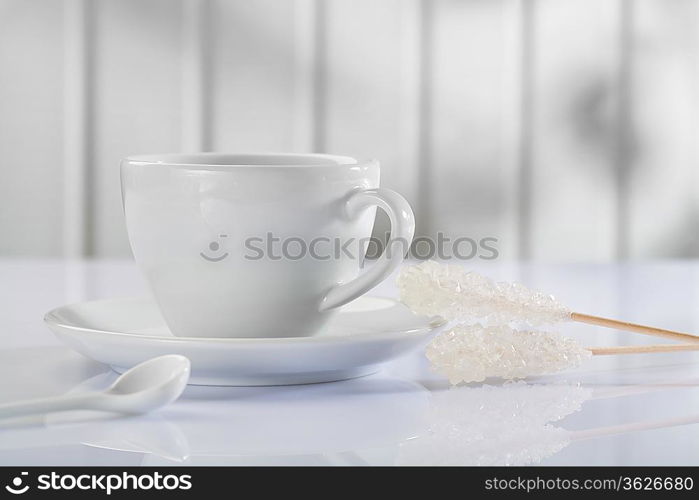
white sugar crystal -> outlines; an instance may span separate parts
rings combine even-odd
[[[427,261],[418,265],[405,267],[397,278],[401,301],[418,314],[443,316],[447,321],[456,320],[467,323],[480,322],[490,325],[517,324],[531,326],[556,323],[570,319],[570,311],[557,301],[553,296],[529,289],[518,283],[495,282],[479,274],[466,271],[462,266],[441,264],[434,261]]]
[[[427,417],[427,428],[416,438],[401,444],[398,460],[400,464],[469,465],[524,465],[537,463],[563,449],[569,442],[568,432],[551,424],[579,410],[584,402],[591,398],[592,391],[578,385],[561,384],[551,385],[531,385],[521,381],[507,383],[501,386],[459,387],[433,394]]]
[[[490,327],[483,327],[479,325],[459,325],[452,329],[439,335],[427,346],[426,355],[435,370],[446,376],[452,384],[479,382],[489,377],[499,377],[505,379],[515,379],[555,372],[575,367],[591,356],[591,352],[579,345],[574,339],[563,337],[555,333],[536,331],[516,331],[506,326]]]

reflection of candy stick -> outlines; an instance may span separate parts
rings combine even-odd
[[[462,387],[433,393],[427,418],[428,424],[425,430],[417,437],[402,444],[397,463],[405,465],[429,464],[434,465],[522,465],[536,463],[556,453],[569,444],[568,432],[551,424],[579,411],[585,401],[592,397],[592,390],[583,386],[564,384],[534,385],[519,381],[499,386],[483,385],[476,387]]]
[[[574,431],[569,431],[553,424],[580,409],[587,400],[596,399],[590,389],[577,385],[531,385],[521,381],[504,385],[454,388],[433,395],[429,413],[429,425],[421,435],[401,444],[398,463],[404,465],[430,464],[435,465],[524,465],[537,463],[556,454],[573,442],[601,437],[675,426],[699,423],[699,415],[649,421]],[[637,391],[625,391],[631,395]]]
[[[699,343],[699,337],[693,335],[584,314],[570,311],[551,296],[527,288],[517,283],[495,282],[476,273],[466,271],[463,267],[456,265],[443,265],[431,260],[421,264],[404,268],[398,278],[401,300],[416,313],[441,316],[450,321],[471,322],[481,321],[491,326],[514,324],[533,326],[569,321],[575,321],[692,343]]]
[[[399,459],[404,465],[424,463],[424,457],[431,457],[433,465],[527,465],[537,463],[558,453],[573,442],[609,436],[621,435],[648,430],[695,424],[699,423],[699,414],[684,417],[641,422],[576,431],[569,431],[553,425],[533,426],[528,428],[520,426],[517,433],[495,433],[460,439],[454,437],[454,431],[444,436],[430,435],[418,438],[405,444]],[[436,459],[433,454],[439,454]]]
[[[578,440],[593,439],[599,437],[610,436],[655,429],[695,424],[699,423],[699,414],[689,415],[689,416],[638,422],[613,426],[601,427],[578,431],[569,431],[568,433],[570,440]]]
[[[577,367],[592,355],[600,355],[661,352],[684,350],[699,350],[699,344],[607,347],[583,347],[574,340],[554,333],[539,331],[517,331],[506,326],[490,327],[483,327],[479,325],[459,325],[437,336],[427,347],[426,354],[435,370],[447,376],[452,384],[484,381],[487,377],[499,377],[505,379],[516,379],[556,372]]]

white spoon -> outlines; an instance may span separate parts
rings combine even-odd
[[[61,411],[83,409],[135,414],[148,412],[171,403],[180,396],[187,384],[190,374],[190,360],[182,355],[166,355],[151,359],[139,364],[122,374],[109,388],[104,391],[31,400],[23,402],[0,405],[0,418],[4,418]]]

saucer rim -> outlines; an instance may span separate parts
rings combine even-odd
[[[428,324],[424,327],[376,332],[359,333],[354,335],[336,336],[275,337],[180,337],[176,336],[166,337],[154,335],[130,333],[78,326],[73,323],[67,323],[58,319],[57,315],[60,311],[80,305],[95,303],[116,302],[129,300],[152,301],[151,297],[144,296],[136,297],[132,296],[89,300],[67,304],[51,309],[43,316],[43,321],[50,329],[54,327],[89,334],[98,334],[113,337],[127,337],[131,339],[149,340],[158,342],[189,343],[197,342],[231,344],[276,344],[287,342],[296,344],[309,342],[318,343],[330,343],[354,341],[367,338],[374,340],[381,337],[393,337],[397,335],[405,335],[416,336],[432,332],[448,323],[440,316],[424,317]],[[406,306],[398,300],[389,297],[365,295],[354,300],[360,300],[364,298],[381,299],[391,302],[395,305]]]

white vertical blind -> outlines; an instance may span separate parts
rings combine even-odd
[[[87,252],[87,231],[91,224],[89,204],[91,199],[89,193],[91,174],[91,142],[93,138],[91,125],[93,96],[91,75],[94,34],[92,29],[91,4],[86,0],[67,0],[64,4],[64,49],[63,58],[64,90],[63,113],[64,132],[62,164],[63,168],[63,255],[69,258],[80,257]]]
[[[538,259],[606,260],[614,258],[617,242],[615,218],[616,168],[614,153],[614,121],[616,112],[619,14],[619,0],[537,0],[532,22],[533,31],[532,58],[533,98],[531,142],[531,257]]]
[[[218,0],[213,2],[211,28],[215,34],[212,49],[213,65],[212,111],[213,149],[220,151],[287,151],[294,148],[294,107],[296,71],[308,71],[308,68],[296,68],[295,63],[295,1],[281,2],[274,0]]]
[[[430,144],[427,165],[429,180],[429,234],[442,233],[453,241],[462,236],[476,242],[484,238],[496,237],[503,257],[516,257],[517,237],[512,219],[516,214],[516,201],[519,197],[518,184],[510,181],[518,179],[518,166],[510,153],[518,148],[513,128],[518,122],[518,95],[520,74],[517,62],[518,3],[506,0],[487,2],[455,2],[451,0],[433,1],[429,73],[430,127],[424,131]],[[468,256],[476,251],[472,242],[464,241],[458,250],[459,254]]]
[[[415,205],[421,234],[471,238],[496,237],[501,257],[565,260],[698,256],[699,243],[694,235],[697,218],[697,72],[699,0],[290,0],[65,0],[0,0],[0,255],[129,256],[122,216],[118,176],[118,159],[132,153],[199,150],[254,151],[325,151],[383,160],[383,184],[404,193]]]
[[[210,96],[211,84],[210,80],[211,72],[210,63],[211,47],[210,40],[211,14],[209,0],[183,0],[182,37],[182,119],[182,128],[181,151],[209,151],[211,147],[211,107]]]
[[[181,149],[182,113],[182,27],[184,22],[181,3],[168,0],[100,0],[94,3],[94,100],[92,172],[90,190],[93,194],[91,206],[93,222],[89,232],[90,239],[88,249],[91,254],[101,256],[121,256],[130,254],[124,225],[120,191],[119,160],[129,154],[164,151],[176,151]]]
[[[63,248],[63,233],[66,228],[63,217],[63,136],[65,113],[62,105],[64,88],[63,77],[64,21],[61,3],[50,0],[33,1],[15,0],[2,0],[0,4],[0,163],[0,254],[33,256],[50,254],[61,255]]]
[[[641,0],[634,3],[631,73],[631,108],[633,133],[629,145],[630,163],[628,213],[629,254],[633,258],[655,257],[662,258],[699,255],[699,220],[698,216],[699,174],[698,140],[699,136],[699,74],[699,4],[693,0],[681,0],[670,2],[659,0]]]

